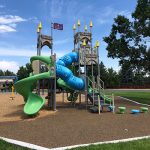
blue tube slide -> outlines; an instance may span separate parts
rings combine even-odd
[[[76,52],[72,52],[70,53],[69,53],[60,58],[56,63],[56,75],[66,82],[66,84],[70,86],[72,88],[76,90],[83,90],[85,86],[84,80],[81,78],[74,76],[71,70],[67,68],[67,66],[72,64],[74,62],[78,62],[78,53]]]

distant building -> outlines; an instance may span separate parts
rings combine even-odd
[[[0,76],[0,89],[7,88],[8,88],[8,86],[13,84],[14,83],[18,80],[18,77],[16,76]]]

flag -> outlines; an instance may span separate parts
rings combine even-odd
[[[53,28],[59,30],[63,30],[63,24],[55,23],[53,23]]]

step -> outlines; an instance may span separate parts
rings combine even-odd
[[[141,111],[145,113],[148,112],[148,108],[146,107],[140,107]]]
[[[124,114],[126,109],[126,107],[118,107],[119,111],[120,114]]]

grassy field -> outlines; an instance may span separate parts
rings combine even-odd
[[[110,144],[109,144],[93,145],[85,147],[81,147],[70,149],[73,150],[149,150],[150,148],[150,139],[143,139],[145,140],[141,140],[129,142],[122,143]]]
[[[2,140],[0,140],[0,150],[32,150],[27,148],[26,148],[14,145],[6,142]]]
[[[136,92],[132,92],[120,91],[122,92],[118,91],[114,91],[113,93],[114,93],[115,96],[120,96],[133,100],[141,103],[150,104],[150,92],[139,92],[141,91]],[[111,94],[112,92],[106,92],[106,94]]]

